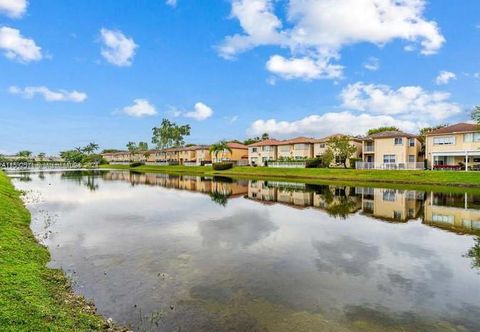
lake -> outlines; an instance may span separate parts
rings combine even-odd
[[[52,257],[51,267],[62,268],[73,281],[75,290],[94,302],[100,314],[139,331],[480,331],[480,194],[462,192],[448,193],[338,185],[315,185],[275,181],[235,180],[229,178],[130,173],[121,171],[66,172],[11,173],[14,185],[25,192],[25,200],[32,214],[32,229],[37,238],[48,247]]]

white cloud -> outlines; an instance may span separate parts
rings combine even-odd
[[[260,135],[266,131],[273,137],[283,138],[302,135],[320,137],[326,136],[340,132],[353,135],[361,135],[366,133],[369,129],[382,126],[397,126],[406,131],[411,132],[416,132],[421,127],[426,125],[416,121],[398,120],[391,116],[385,115],[355,114],[348,111],[341,112],[332,112],[319,115],[311,115],[296,121],[280,121],[275,119],[265,120],[258,120],[253,123],[248,130],[248,135]]]
[[[455,73],[447,71],[441,71],[436,78],[435,81],[437,85],[443,85],[448,84],[450,80],[455,80],[457,77]]]
[[[129,116],[136,117],[142,117],[153,116],[157,114],[154,104],[153,106],[148,100],[144,99],[135,99],[133,104],[129,106],[127,106],[123,108],[123,112]]]
[[[459,105],[450,101],[450,94],[445,92],[429,92],[418,86],[407,86],[401,87],[395,90],[388,86],[384,85],[366,84],[362,82],[358,82],[345,87],[340,95],[344,108],[349,110],[386,115],[394,115],[401,119],[409,120],[416,119],[419,121],[442,120],[459,113],[461,109]]]
[[[5,56],[10,59],[19,61],[24,62],[37,61],[42,59],[42,55],[41,48],[31,39],[26,38],[22,36],[19,30],[13,28],[7,27],[0,27],[0,47],[3,51]]]
[[[323,59],[318,59],[316,60],[308,57],[287,59],[278,55],[274,55],[267,62],[266,67],[269,71],[285,79],[300,79],[309,80],[323,78],[341,78],[343,67],[339,65],[331,64]]]
[[[58,101],[70,102],[81,103],[87,99],[87,94],[75,90],[71,91],[62,90],[62,89],[55,91],[51,90],[44,86],[36,86],[26,87],[22,89],[15,86],[11,86],[8,90],[10,94],[20,95],[24,98],[29,99],[33,98],[37,95],[41,95],[45,101],[53,102]]]
[[[480,72],[478,73],[474,73],[473,76],[475,78],[479,78],[480,80]]]
[[[194,105],[194,111],[188,112],[186,112],[182,115],[185,117],[192,118],[198,121],[202,121],[207,119],[211,117],[214,113],[212,109],[208,106],[201,102],[199,102]]]
[[[365,69],[372,71],[376,71],[380,69],[380,61],[379,59],[374,57],[371,57],[367,59],[367,60],[363,65]]]
[[[2,13],[12,18],[19,18],[23,16],[26,11],[27,6],[28,4],[26,0],[0,0],[0,13]]]
[[[169,6],[174,7],[177,5],[177,0],[166,0],[166,4]]]
[[[110,30],[103,28],[100,30],[101,36],[101,40],[103,44],[101,51],[102,56],[110,63],[117,66],[131,66],[133,58],[135,54],[135,51],[138,46],[133,39],[125,36],[122,32],[118,31]]]
[[[370,43],[381,46],[398,39],[408,42],[411,49],[413,44],[419,44],[423,55],[435,54],[442,46],[445,41],[436,23],[425,19],[423,15],[426,4],[426,0],[288,0],[285,23],[275,14],[274,0],[232,0],[231,18],[237,18],[244,33],[227,36],[218,48],[220,55],[226,58],[233,58],[240,53],[262,45],[272,45],[290,49],[293,59],[301,59],[305,62],[321,64],[322,69],[337,65],[330,63],[339,59],[341,50],[344,46],[360,43]],[[298,78],[311,79],[312,73],[318,72],[318,65],[307,71],[300,71],[306,75],[296,74],[292,76],[292,69],[286,70],[290,75],[280,75],[285,78]],[[332,78],[332,75],[313,75],[316,78]],[[291,58],[288,63],[284,61],[284,65],[293,66]],[[343,67],[334,67],[337,72]]]

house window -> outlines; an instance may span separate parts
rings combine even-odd
[[[273,150],[272,146],[264,146],[262,149],[263,151],[268,152],[273,151]]]
[[[453,136],[446,136],[444,137],[435,137],[433,140],[433,144],[436,145],[451,145],[455,144],[455,137]]]
[[[469,134],[464,134],[464,142],[468,143],[475,142],[480,142],[480,133],[467,133]]]
[[[414,147],[415,145],[415,139],[413,138],[409,138],[409,145],[410,147]]]
[[[453,224],[454,222],[454,216],[450,215],[433,214],[432,217],[432,221],[438,223],[449,224]]]
[[[319,148],[322,149],[326,148],[325,147],[325,144],[323,143],[321,144],[319,144]]]
[[[308,144],[295,144],[294,147],[295,150],[307,150],[308,148]]]
[[[252,153],[256,153],[257,152],[257,148],[252,148]]]
[[[403,138],[399,137],[395,138],[395,145],[403,145]]]
[[[386,164],[392,163],[396,163],[396,156],[394,155],[384,155],[384,161],[382,161]]]
[[[415,155],[409,155],[408,158],[408,162],[411,163],[415,163],[416,161]]]
[[[383,193],[383,200],[386,201],[394,202],[396,199],[396,194],[395,190],[385,190]]]
[[[286,145],[285,146],[281,146],[280,148],[280,152],[289,152],[290,150],[290,146]]]
[[[402,220],[402,212],[400,211],[393,211],[393,219],[398,220]]]

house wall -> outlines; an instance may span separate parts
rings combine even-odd
[[[251,165],[255,164],[259,166],[263,166],[265,160],[276,160],[277,158],[277,146],[259,146],[257,147],[249,147],[248,150],[248,160],[250,165]]]
[[[248,156],[248,149],[246,149],[232,148],[232,152],[231,152],[227,150],[222,153],[218,153],[218,157],[215,157],[215,155],[212,151],[211,156],[211,160],[214,162],[219,162],[223,160],[234,161],[241,161],[244,156]]]
[[[465,142],[465,136],[462,132],[462,134],[452,134],[429,136],[426,137],[426,157],[428,161],[429,166],[432,166],[434,159],[432,153],[460,153],[464,154],[468,150],[470,155],[472,152],[476,152],[480,154],[480,142]],[[455,137],[455,144],[447,145],[434,145],[433,142],[435,137],[439,138],[444,137]],[[462,156],[460,157],[455,157],[454,160],[455,165],[461,162],[464,163],[464,157]],[[480,164],[479,162],[473,162],[473,158],[471,158],[469,164],[470,165]]]
[[[298,144],[278,145],[277,153],[278,159],[283,158],[290,158],[299,159],[312,158],[313,156],[313,145],[315,144],[307,143],[302,143]],[[307,146],[306,149],[300,149],[298,148],[300,144],[303,145],[305,144]]]
[[[421,162],[424,160],[420,157],[421,145],[419,140],[415,138],[415,146],[411,147],[409,145],[409,140],[407,137],[403,137],[403,141],[402,144],[395,144],[395,138],[378,138],[374,140],[374,159],[375,167],[381,167],[384,163],[384,155],[395,155],[395,163],[409,163],[409,155],[415,155],[415,162]],[[366,151],[362,154],[364,155],[363,159],[367,162],[367,156],[373,154]]]

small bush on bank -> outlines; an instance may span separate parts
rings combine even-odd
[[[213,170],[225,170],[233,168],[233,163],[229,162],[219,162],[217,163],[213,163],[212,168],[213,166]]]
[[[130,162],[130,167],[135,168],[133,167],[137,167],[145,165],[145,163],[143,162],[132,162],[131,164]]]
[[[363,160],[360,158],[349,158],[349,160],[350,168],[355,169],[356,169],[356,162],[360,162]]]
[[[319,168],[324,167],[322,158],[317,158],[319,157],[315,158],[308,159],[305,161],[306,165],[306,168]]]

